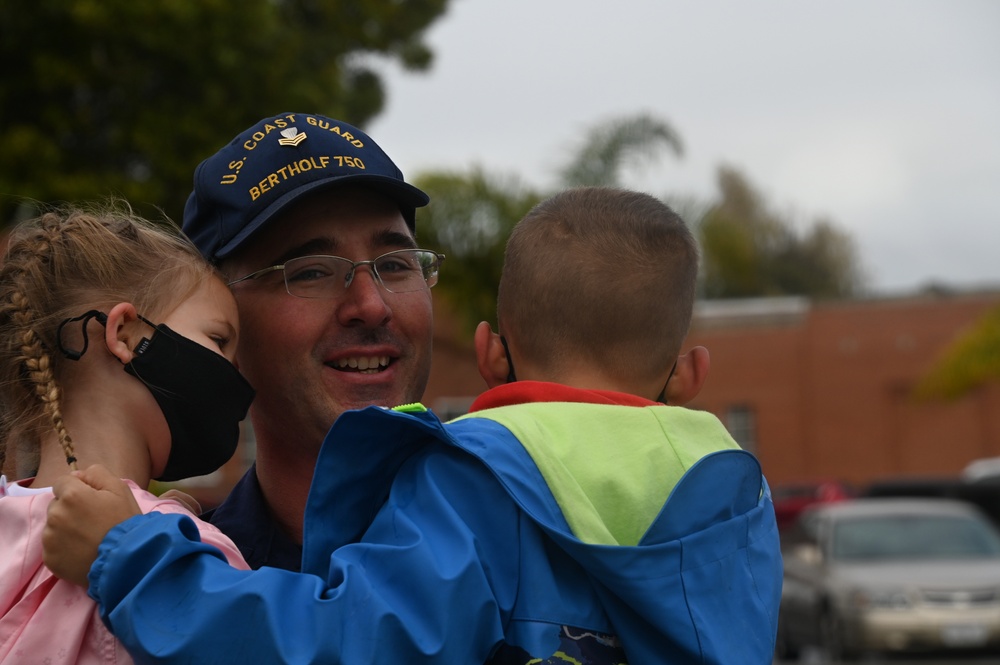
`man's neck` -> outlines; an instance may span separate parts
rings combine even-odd
[[[256,471],[261,489],[272,515],[288,536],[301,545],[303,538],[304,513],[316,461],[316,455],[310,456],[299,451],[273,450],[260,444],[258,440]]]

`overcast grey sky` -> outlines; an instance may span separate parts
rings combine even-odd
[[[618,0],[452,0],[449,11],[427,34],[436,59],[428,75],[384,68],[389,97],[385,111],[367,128],[409,177],[432,167],[465,170],[476,164],[494,173],[517,174],[540,189],[554,186],[556,171],[586,129],[608,119],[648,112],[670,123],[682,136],[687,153],[679,160],[670,155],[629,175],[626,185],[658,195],[714,196],[716,166],[724,163],[738,168],[775,206],[809,220],[825,215],[855,238],[875,292],[896,294],[936,281],[962,287],[1000,284],[1000,2],[989,0]]]

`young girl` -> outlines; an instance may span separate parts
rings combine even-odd
[[[0,556],[0,663],[119,663],[132,661],[106,629],[85,590],[56,578],[43,564],[41,538],[54,480],[74,469],[100,463],[128,481],[142,511],[187,513],[180,503],[159,499],[143,490],[151,479],[173,480],[212,472],[232,456],[253,391],[232,364],[238,335],[236,303],[223,281],[186,240],[126,213],[110,209],[92,213],[78,209],[46,213],[13,229],[0,271],[0,469],[18,482],[0,474],[0,531],[4,555]],[[202,540],[219,548],[233,566],[247,568],[234,544],[213,526],[198,521]]]

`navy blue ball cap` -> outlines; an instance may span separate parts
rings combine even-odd
[[[194,177],[194,189],[185,206],[182,229],[209,261],[217,262],[231,254],[275,217],[305,194],[324,188],[350,183],[377,190],[396,202],[410,227],[414,228],[415,208],[425,206],[430,197],[405,181],[401,172],[382,149],[362,131],[346,123],[315,114],[283,113],[259,122],[239,135],[231,143],[198,165]]]

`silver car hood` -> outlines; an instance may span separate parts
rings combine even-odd
[[[975,588],[1000,587],[1000,559],[977,559],[971,560],[928,561],[902,562],[898,560],[888,562],[839,563],[831,566],[831,577],[836,578],[838,585],[869,588],[904,587],[919,588]]]

